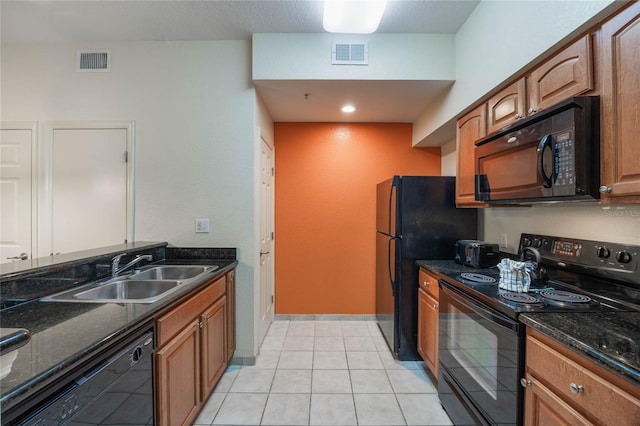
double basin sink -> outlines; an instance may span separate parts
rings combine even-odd
[[[187,283],[198,279],[203,275],[216,270],[218,266],[182,265],[164,265],[160,266],[151,266],[124,277],[116,277],[106,281],[93,283],[74,288],[45,297],[42,301],[74,302],[85,303],[105,303],[109,302],[120,303],[152,303],[176,291]]]

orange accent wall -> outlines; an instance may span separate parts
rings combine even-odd
[[[336,123],[275,123],[275,309],[276,314],[375,314],[375,208],[376,184],[395,175],[441,175],[440,148],[415,148],[411,147],[412,125],[403,123],[348,124]]]

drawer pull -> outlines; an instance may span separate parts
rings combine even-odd
[[[520,381],[521,386],[524,388],[528,387],[528,386],[532,385],[532,381],[525,378],[521,378]]]
[[[577,394],[584,393],[584,387],[581,385],[576,385],[575,383],[571,383],[569,386],[570,390],[573,394]]]
[[[431,285],[430,284],[428,281],[424,281],[424,285],[427,286]]]

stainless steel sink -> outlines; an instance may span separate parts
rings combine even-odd
[[[140,301],[143,299],[156,299],[161,295],[177,287],[181,281],[169,280],[159,281],[144,281],[129,279],[105,283],[97,287],[74,293],[72,297],[83,300],[118,300],[131,299]]]
[[[163,266],[159,266],[151,267],[140,272],[131,275],[128,279],[145,280],[184,280],[192,278],[203,273],[212,271],[218,268],[217,266],[196,266],[167,265]]]
[[[91,303],[152,303],[176,291],[187,283],[194,281],[202,275],[219,268],[216,266],[180,265],[164,265],[162,266],[152,266],[128,276],[117,277],[104,282],[97,282],[69,289],[62,292],[45,297],[40,300],[44,301]]]

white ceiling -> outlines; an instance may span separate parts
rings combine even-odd
[[[322,16],[323,2],[319,0],[290,0],[232,1],[210,0],[130,0],[110,1],[102,0],[56,1],[2,0],[0,4],[1,43],[68,43],[146,41],[224,40],[250,39],[252,33],[322,33]],[[274,81],[257,83],[257,89],[275,121],[300,121],[413,122],[426,107],[431,99],[447,85],[442,82],[410,81],[395,82],[389,81]],[[481,0],[390,0],[377,33],[455,34]],[[335,103],[342,100],[360,105],[357,112],[348,116],[336,110]],[[306,101],[303,93],[309,93]]]

